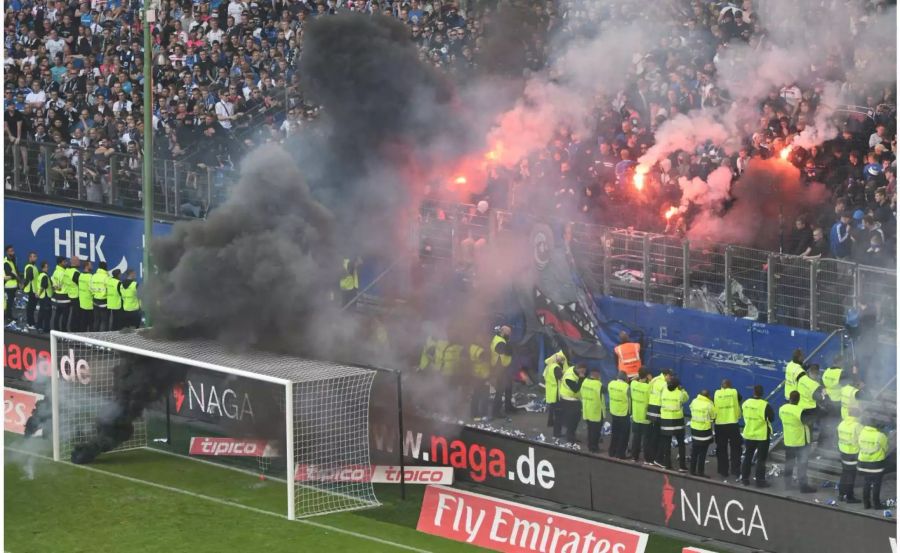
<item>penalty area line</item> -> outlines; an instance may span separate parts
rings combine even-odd
[[[233,507],[286,520],[286,516],[281,514],[213,497],[198,493],[169,486],[84,465],[60,463],[64,465],[81,469],[94,473],[100,474],[143,485],[208,501],[214,503]],[[330,525],[305,519],[296,519],[295,522],[354,537],[360,539],[418,553],[432,553],[427,550],[421,549],[384,539],[355,532]],[[4,449],[21,455],[34,457],[53,462],[52,457],[22,450],[11,447],[4,447]]]

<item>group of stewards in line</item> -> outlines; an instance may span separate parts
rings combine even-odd
[[[7,245],[4,258],[4,311],[7,324],[14,322],[12,311],[17,291],[21,289],[27,297],[26,310],[26,329],[34,331],[48,332],[52,330],[80,332],[116,330],[129,327],[138,328],[141,324],[141,307],[135,270],[126,270],[123,279],[118,269],[108,272],[106,262],[100,261],[95,272],[91,260],[82,260],[77,256],[70,258],[58,257],[52,275],[46,261],[37,262],[37,253],[30,252],[26,263],[20,274],[16,261],[14,247]]]
[[[645,368],[629,366],[636,359],[639,364],[639,347],[616,348],[619,372],[616,379],[603,386],[600,369],[579,364],[571,365],[562,350],[546,358],[543,376],[548,419],[554,438],[575,444],[578,424],[583,418],[587,426],[587,450],[599,454],[604,420],[611,422],[609,457],[640,462],[642,452],[644,464],[672,470],[672,439],[678,449],[679,470],[705,479],[706,452],[715,439],[718,475],[727,483],[731,477],[748,486],[752,470],[756,487],[768,487],[766,465],[776,415],[782,424],[785,461],[783,476],[786,487],[810,494],[817,490],[808,484],[807,475],[814,425],[819,427],[818,448],[833,447],[835,434],[843,468],[838,488],[841,501],[859,504],[854,491],[857,471],[864,475],[862,502],[866,508],[881,509],[880,487],[889,451],[888,438],[872,417],[862,419],[859,404],[862,384],[856,367],[845,371],[839,358],[822,373],[816,364],[803,365],[803,351],[797,350],[787,365],[784,389],[786,402],[776,413],[765,397],[762,385],[753,386],[753,397],[744,400],[727,378],[713,394],[704,389],[691,401],[676,375],[668,368],[653,377]],[[686,457],[685,430],[689,425],[691,438],[691,458]]]

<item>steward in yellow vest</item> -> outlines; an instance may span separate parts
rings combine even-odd
[[[83,264],[83,268],[81,272],[73,276],[73,281],[77,284],[78,292],[78,321],[74,331],[81,332],[90,331],[93,318],[93,299],[91,289],[92,276],[91,272],[92,268],[92,263],[86,259]]]
[[[137,291],[138,285],[136,281],[136,273],[133,269],[129,269],[126,273],[125,279],[119,285],[119,292],[122,298],[123,316],[124,320],[123,328],[139,328],[141,324],[141,304]]]
[[[690,405],[691,420],[690,425],[692,442],[690,466],[690,474],[705,478],[705,468],[707,452],[713,438],[713,424],[716,420],[717,416],[716,408],[708,390],[702,390]]]
[[[659,444],[660,450],[656,464],[668,469],[672,469],[671,437],[675,436],[679,454],[679,470],[687,473],[688,467],[685,444],[685,428],[684,405],[689,399],[687,392],[681,387],[679,379],[675,376],[671,376],[668,381],[667,387],[662,391],[660,401],[660,433]]]
[[[543,377],[548,415],[548,426],[553,427],[553,437],[558,438],[562,437],[562,418],[559,413],[560,407],[559,384],[565,370],[565,356],[560,352],[549,357],[545,361],[545,367],[543,373]]]
[[[343,261],[343,273],[339,283],[342,300],[342,306],[346,306],[355,298],[359,291],[359,279],[358,272],[359,268],[362,264],[362,260],[359,258],[352,260],[346,257]]]
[[[51,329],[62,331],[67,329],[70,306],[70,300],[65,290],[64,285],[69,263],[68,259],[60,256],[56,261],[56,266],[51,277],[52,294],[51,299],[53,306],[53,312],[51,318]]]
[[[880,499],[881,484],[889,449],[889,442],[886,434],[870,423],[862,428],[859,434],[858,441],[859,452],[857,470],[864,475],[863,498],[863,506],[867,508],[884,509]]]
[[[46,261],[42,261],[40,265],[40,271],[33,286],[34,292],[38,302],[38,314],[36,324],[36,328],[42,332],[49,333],[51,329],[51,324],[52,304],[51,300],[52,288],[49,275],[48,274],[49,266]]]
[[[628,373],[621,371],[617,374],[617,379],[609,383],[608,387],[609,405],[609,410],[612,422],[611,427],[611,442],[609,450],[609,456],[619,459],[625,459],[630,432],[630,414],[631,401],[629,395]]]
[[[22,288],[27,297],[26,312],[26,324],[29,329],[36,330],[34,313],[37,306],[38,300],[36,293],[37,278],[39,273],[37,266],[37,254],[34,252],[30,252],[25,266],[23,271]]]
[[[849,503],[857,503],[861,501],[855,497],[855,479],[857,470],[859,449],[859,436],[863,427],[859,420],[859,410],[856,406],[849,409],[848,416],[841,421],[837,428],[838,446],[841,456],[842,470],[838,486],[840,500]]]
[[[858,376],[854,375],[849,383],[845,385],[841,388],[841,415],[842,419],[847,418],[851,409],[859,406],[860,395],[862,393],[862,384],[861,380]]]
[[[518,411],[512,403],[512,386],[513,378],[511,365],[513,350],[509,341],[512,330],[509,325],[501,325],[492,339],[490,347],[490,362],[495,391],[492,408],[494,417],[500,417],[504,411],[508,414]]]
[[[662,369],[661,372],[650,380],[649,385],[648,408],[647,415],[650,421],[645,458],[646,463],[654,463],[658,457],[657,453],[660,440],[660,417],[659,419],[661,395],[663,391],[667,386],[668,380],[672,373],[671,369]]]
[[[587,442],[588,450],[592,453],[599,453],[599,445],[602,441],[602,426],[606,409],[602,391],[603,387],[600,368],[592,368],[587,378],[582,382],[581,389],[582,414],[587,426]]]
[[[789,399],[791,391],[797,390],[797,381],[801,373],[804,372],[803,364],[804,356],[802,350],[796,349],[793,353],[791,361],[787,363],[785,370],[784,399]]]
[[[631,426],[632,438],[631,451],[633,461],[637,462],[640,458],[642,447],[645,452],[653,448],[647,442],[649,437],[650,421],[648,414],[651,375],[644,367],[638,370],[637,378],[631,381],[629,394],[631,398]]]
[[[766,469],[766,462],[768,455],[770,438],[772,434],[772,427],[771,423],[774,418],[774,413],[771,407],[764,398],[764,393],[762,385],[754,385],[753,397],[745,401],[742,406],[742,412],[745,424],[742,436],[745,441],[745,447],[744,456],[741,468],[741,477],[743,485],[749,485],[750,470],[756,454],[755,478],[757,487],[768,487],[769,484],[765,481]]]
[[[824,389],[819,382],[819,366],[816,364],[811,364],[805,373],[801,373],[797,381],[797,390],[800,396],[799,405],[802,410],[816,410],[820,402],[824,401],[825,397]]]
[[[490,386],[489,382],[491,369],[489,364],[487,351],[480,345],[472,342],[468,347],[468,363],[471,368],[472,378],[472,390],[470,411],[473,418],[489,417],[490,413]]]
[[[783,429],[783,438],[785,449],[785,459],[784,473],[785,485],[787,489],[793,488],[793,473],[795,464],[797,468],[800,493],[812,493],[817,490],[809,486],[807,480],[807,472],[809,453],[809,448],[811,441],[811,432],[809,424],[814,417],[814,411],[804,409],[799,404],[801,400],[800,393],[796,390],[791,393],[788,403],[781,406],[779,414]]]
[[[4,325],[13,322],[13,312],[16,294],[19,287],[19,276],[16,264],[15,253],[13,246],[7,245],[5,249],[4,264],[4,316],[5,318]]]
[[[740,477],[741,453],[741,438],[739,422],[742,417],[740,405],[742,401],[741,396],[737,390],[733,388],[730,379],[723,379],[721,386],[714,394],[714,405],[716,409],[715,434],[717,465],[717,472],[724,480],[730,476]]]
[[[112,331],[121,329],[122,321],[122,298],[119,291],[120,277],[121,274],[119,269],[114,269],[106,282],[107,288],[107,309],[109,314],[108,329]]]
[[[568,366],[559,381],[559,411],[565,431],[565,438],[567,443],[575,443],[576,429],[581,417],[580,388],[586,377],[586,367],[580,364],[576,367]]]

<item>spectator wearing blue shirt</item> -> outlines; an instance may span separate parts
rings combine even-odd
[[[852,242],[850,237],[851,229],[852,214],[848,209],[840,215],[840,220],[833,225],[830,234],[830,250],[833,257],[839,259],[843,259],[848,258],[851,254],[851,248]]]

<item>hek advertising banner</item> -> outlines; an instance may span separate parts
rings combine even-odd
[[[426,490],[417,527],[419,531],[501,552],[570,553],[644,553],[648,538],[647,534],[466,491],[439,486],[429,486]]]
[[[119,269],[124,273],[126,269],[134,269],[141,280],[143,247],[143,221],[139,218],[15,199],[4,199],[4,210],[6,217],[4,225],[5,243],[15,246],[19,259],[20,268],[29,251],[36,251],[38,259],[47,261],[53,269],[57,256],[69,257],[77,256],[83,260],[90,260],[96,266],[99,261],[107,262],[108,270]],[[154,222],[153,227],[154,236],[170,234],[172,225],[168,223]]]

